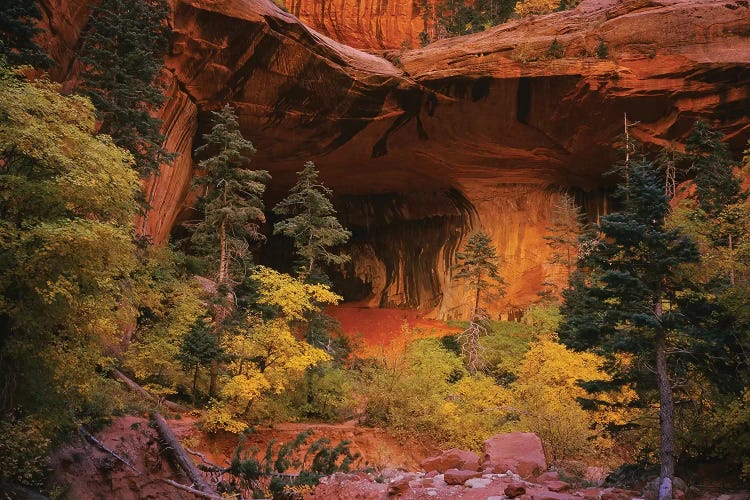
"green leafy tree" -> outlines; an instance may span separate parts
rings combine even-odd
[[[0,11],[0,57],[4,57],[10,65],[29,65],[39,68],[48,68],[53,61],[42,51],[33,38],[42,31],[35,23],[41,19],[41,14],[38,8],[37,2],[28,0],[4,0],[3,7]]]
[[[298,175],[297,183],[290,189],[290,194],[273,208],[274,213],[288,217],[274,225],[274,234],[281,234],[292,238],[297,254],[304,262],[304,272],[308,277],[322,264],[339,264],[349,261],[349,256],[332,252],[332,248],[347,242],[351,236],[351,231],[345,230],[336,217],[336,212],[331,202],[332,191],[318,180],[319,173],[313,162],[308,161]]]
[[[561,340],[570,347],[581,350],[591,350],[615,359],[617,354],[630,354],[644,362],[631,364],[631,369],[646,364],[654,367],[658,396],[660,420],[660,456],[662,485],[670,485],[674,475],[675,459],[675,436],[673,386],[670,376],[670,352],[685,349],[690,342],[689,333],[696,333],[685,321],[679,307],[679,297],[687,285],[680,280],[679,268],[682,264],[699,261],[696,245],[678,229],[668,229],[664,224],[670,208],[661,182],[651,164],[643,162],[632,166],[628,187],[621,186],[617,193],[623,207],[621,211],[603,217],[598,228],[601,234],[598,244],[582,260],[588,274],[575,273],[569,290],[564,292],[565,302],[562,309],[564,319],[559,330]],[[671,486],[661,494],[660,498],[671,498]],[[615,371],[617,362],[609,366]]]
[[[162,147],[164,137],[160,134],[161,121],[151,115],[161,106],[165,98],[162,86],[158,80],[163,64],[163,58],[169,49],[171,31],[168,22],[170,10],[168,0],[105,0],[99,5],[94,7],[90,20],[82,35],[82,45],[78,56],[84,65],[81,75],[81,89],[91,98],[99,113],[102,123],[101,132],[111,135],[115,144],[128,150],[135,157],[135,166],[140,175],[144,177],[158,171],[160,164],[173,158]]]
[[[216,336],[212,334],[210,327],[203,320],[197,320],[185,335],[177,356],[184,370],[192,372],[193,376],[192,383],[192,402],[194,406],[196,405],[197,393],[197,383],[200,368],[209,366],[221,357],[222,352],[217,340]]]
[[[513,13],[516,0],[443,0],[437,4],[438,31],[443,31],[449,36],[459,36],[483,31],[488,28],[506,21]]]
[[[62,96],[57,86],[44,80],[28,83],[0,67],[0,213],[0,394],[0,420],[12,413],[25,422],[27,417],[41,420],[49,438],[65,427],[90,422],[106,415],[111,408],[110,386],[97,371],[105,363],[103,349],[118,342],[125,323],[132,321],[120,308],[124,285],[135,264],[131,222],[136,210],[137,176],[131,167],[132,157],[105,136],[96,135],[94,109],[89,100],[79,96]]]

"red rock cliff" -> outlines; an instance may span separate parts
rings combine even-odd
[[[556,273],[545,263],[548,252],[543,237],[551,205],[561,188],[574,188],[592,213],[604,209],[598,189],[606,184],[601,176],[614,158],[613,138],[621,132],[623,112],[639,124],[634,132],[646,143],[665,144],[684,139],[696,118],[706,119],[727,133],[734,151],[741,151],[750,133],[750,35],[748,2],[665,0],[587,0],[575,10],[512,22],[472,36],[438,42],[423,49],[401,53],[398,67],[379,57],[355,50],[308,28],[267,0],[174,0],[174,47],[166,62],[173,80],[163,115],[169,144],[180,154],[177,162],[148,184],[154,208],[143,225],[156,241],[163,241],[183,206],[192,174],[192,143],[208,126],[208,112],[230,102],[237,108],[243,130],[259,149],[253,163],[274,175],[269,204],[278,199],[306,160],[313,159],[337,195],[337,207],[355,235],[351,250],[354,259],[341,283],[349,297],[376,304],[419,307],[441,317],[466,316],[463,286],[449,282],[453,255],[471,229],[482,225],[493,237],[503,258],[503,274],[510,284],[507,295],[493,307],[493,314],[505,316],[533,300],[542,280]],[[84,1],[68,0],[68,4],[48,6],[49,24],[65,32],[52,36],[56,57],[69,58]],[[564,48],[564,58],[550,59],[544,55],[555,37]],[[608,60],[591,56],[602,40],[609,50]],[[350,34],[328,31],[347,40]]]

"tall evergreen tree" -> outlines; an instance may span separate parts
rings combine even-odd
[[[500,275],[497,263],[499,259],[491,239],[482,229],[471,235],[463,251],[456,254],[458,262],[453,269],[457,271],[454,277],[465,281],[472,291],[474,296],[470,323],[466,330],[459,335],[459,342],[469,370],[474,373],[483,370],[486,366],[486,361],[480,340],[487,332],[489,327],[489,318],[485,310],[482,306],[482,299],[503,293],[504,281]]]
[[[550,216],[550,225],[546,228],[548,233],[544,238],[551,249],[550,263],[561,266],[565,269],[566,282],[570,280],[571,275],[577,264],[580,244],[579,239],[584,229],[585,216],[571,195],[564,193],[558,199],[553,206]]]
[[[677,229],[667,229],[664,222],[669,212],[669,203],[655,169],[650,163],[640,162],[631,167],[628,187],[621,186],[617,194],[623,205],[623,210],[603,217],[599,226],[601,238],[582,262],[589,275],[575,273],[571,288],[564,293],[565,301],[562,309],[564,320],[559,330],[561,340],[569,346],[578,349],[589,349],[613,357],[618,353],[628,353],[654,366],[660,413],[660,454],[662,487],[659,498],[671,498],[671,486],[675,465],[675,440],[673,386],[670,377],[670,352],[673,347],[685,348],[689,333],[695,333],[679,310],[679,296],[684,287],[679,278],[678,268],[681,264],[699,261],[699,255],[695,244]]]
[[[170,12],[168,0],[105,0],[94,8],[89,23],[82,35],[82,46],[78,57],[85,64],[81,76],[81,89],[90,96],[99,112],[102,123],[101,131],[111,136],[116,144],[130,151],[136,160],[136,168],[142,178],[158,171],[160,164],[173,158],[162,147],[164,137],[160,134],[161,121],[152,116],[165,99],[158,77],[163,66],[163,58],[169,49],[171,31],[168,23]]]
[[[499,259],[491,239],[482,229],[470,236],[463,251],[456,254],[458,262],[453,268],[457,271],[454,277],[465,281],[472,290],[474,295],[472,310],[473,315],[479,314],[481,307],[482,294],[495,294],[502,291],[504,286],[504,280],[499,274],[498,264]]]
[[[345,229],[335,216],[336,212],[331,201],[332,190],[323,185],[318,179],[319,173],[313,162],[308,161],[298,175],[297,183],[290,189],[289,195],[272,208],[275,214],[289,216],[274,225],[274,234],[281,234],[292,238],[296,252],[304,263],[303,272],[309,277],[323,264],[339,264],[349,261],[349,256],[335,253],[331,250],[336,246],[346,243],[351,236],[351,232]]]
[[[227,104],[220,112],[213,112],[214,122],[211,132],[202,136],[207,143],[199,148],[196,153],[209,155],[197,165],[204,175],[196,177],[195,184],[203,187],[203,192],[198,201],[198,208],[202,213],[201,220],[186,224],[192,233],[191,238],[193,250],[205,256],[214,273],[212,277],[218,286],[212,313],[216,336],[220,337],[227,316],[232,307],[227,298],[232,297],[235,286],[245,278],[251,263],[251,243],[265,240],[259,229],[259,224],[265,221],[262,197],[270,177],[266,170],[248,170],[249,158],[245,155],[255,153],[254,145],[242,137],[237,118],[232,107]],[[215,360],[211,367],[210,395],[215,395],[218,370]]]
[[[265,241],[265,237],[260,232],[259,224],[265,222],[263,196],[270,176],[266,170],[251,170],[247,168],[250,161],[246,155],[256,152],[251,142],[243,138],[236,115],[231,105],[226,105],[221,111],[213,112],[214,120],[211,132],[202,136],[207,143],[196,150],[197,155],[208,154],[207,158],[198,163],[198,169],[205,174],[196,177],[195,184],[202,187],[203,191],[198,201],[198,208],[202,213],[202,218],[197,222],[188,224],[192,234],[191,239],[195,250],[207,257],[215,274],[214,278],[218,286],[228,291],[238,282],[245,278],[244,273],[251,256],[249,242]]]
[[[195,407],[197,400],[197,382],[200,368],[209,366],[220,358],[222,353],[216,336],[211,333],[210,328],[204,321],[198,320],[193,324],[191,328],[184,336],[177,358],[185,371],[192,372],[193,377],[192,384],[192,403]]]
[[[39,47],[33,39],[42,30],[35,25],[42,18],[36,1],[28,0],[4,0],[0,13],[0,58],[4,57],[10,65],[29,65],[39,68],[46,68],[50,66],[52,61]]]
[[[709,218],[716,218],[725,207],[736,204],[747,199],[747,193],[742,189],[740,179],[734,175],[733,170],[735,166],[728,148],[723,141],[723,135],[707,126],[704,122],[697,121],[693,132],[689,137],[686,144],[686,152],[691,161],[695,176],[696,196],[700,207]]]

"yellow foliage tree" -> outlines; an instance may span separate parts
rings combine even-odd
[[[251,277],[258,283],[259,303],[276,307],[288,321],[303,320],[306,313],[318,311],[325,305],[338,303],[342,298],[330,290],[329,286],[321,284],[309,284],[299,279],[263,266],[257,266]]]
[[[521,16],[536,15],[541,15],[553,12],[560,6],[560,0],[524,0],[517,3],[515,9],[515,13]]]
[[[249,320],[250,328],[242,328],[231,331],[224,343],[224,351],[233,359],[228,365],[229,374],[221,391],[222,398],[231,407],[234,414],[247,416],[253,402],[269,391],[278,394],[288,389],[303,376],[307,369],[320,363],[330,360],[330,356],[323,351],[295,338],[284,320],[277,319],[267,322]]]
[[[517,373],[518,378],[512,386],[513,404],[521,419],[515,424],[518,429],[538,433],[555,461],[585,454],[587,448],[600,453],[613,445],[604,432],[605,423],[623,423],[631,416],[615,411],[589,411],[582,408],[576,399],[590,397],[578,382],[595,380],[608,381],[612,378],[602,370],[603,358],[591,353],[579,353],[572,351],[550,338],[543,338],[532,346],[526,354],[522,365]],[[597,395],[598,399],[609,402],[625,402],[635,399],[635,393],[627,387],[614,394]]]

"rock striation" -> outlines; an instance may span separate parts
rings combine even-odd
[[[549,264],[544,236],[551,208],[562,190],[572,190],[592,218],[608,211],[606,194],[613,179],[601,177],[616,157],[615,138],[622,132],[624,112],[635,123],[632,133],[648,146],[680,145],[696,119],[706,120],[726,133],[732,150],[741,153],[750,134],[750,8],[745,0],[586,0],[575,10],[517,20],[468,37],[440,41],[421,49],[404,51],[387,59],[349,47],[331,37],[369,48],[372,28],[342,28],[378,22],[385,41],[415,29],[409,0],[387,0],[375,16],[369,1],[318,2],[291,0],[288,9],[323,29],[330,37],[310,28],[269,0],[173,0],[174,44],[166,62],[169,99],[161,113],[168,146],[178,152],[178,160],[146,184],[153,208],[139,226],[158,243],[165,240],[176,220],[187,210],[193,167],[191,152],[209,126],[210,112],[229,102],[236,108],[244,132],[258,148],[253,165],[269,170],[274,178],[267,201],[270,205],[280,198],[306,160],[316,161],[325,182],[337,193],[336,206],[354,235],[350,250],[354,258],[337,278],[349,299],[385,306],[409,306],[441,318],[466,318],[468,289],[450,279],[455,252],[474,228],[483,227],[492,237],[502,258],[501,272],[509,284],[506,295],[491,307],[492,316],[509,318],[534,300],[543,280],[561,280],[559,271]],[[50,52],[60,63],[59,80],[75,79],[74,48],[87,14],[83,0],[43,0]],[[563,52],[550,57],[549,49],[555,39]],[[607,58],[596,57],[599,46],[606,47]],[[335,16],[338,24],[325,24]]]

